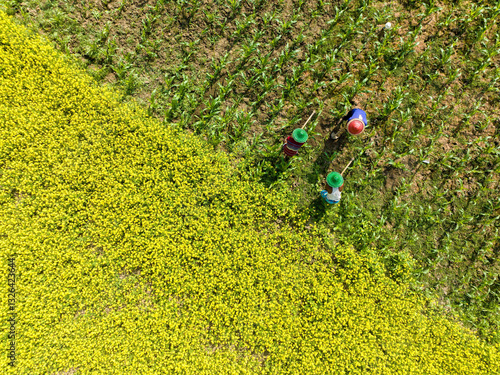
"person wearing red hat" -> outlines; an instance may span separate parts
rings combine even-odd
[[[342,120],[347,122],[347,131],[352,135],[358,135],[362,133],[367,125],[367,116],[365,112],[361,109],[357,108],[353,108]],[[331,133],[331,138],[334,139],[340,138],[338,134],[334,132]]]
[[[307,141],[308,137],[307,132],[302,129],[298,128],[293,131],[292,136],[288,137],[283,145],[282,149],[285,155],[285,159],[297,155],[299,148]]]

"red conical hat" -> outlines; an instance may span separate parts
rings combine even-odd
[[[357,135],[363,132],[365,127],[364,123],[360,120],[356,119],[352,119],[354,120],[349,121],[347,125],[347,129],[350,134],[353,135]]]

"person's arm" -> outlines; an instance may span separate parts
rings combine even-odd
[[[333,188],[327,184],[326,183],[326,188],[325,190],[329,193],[327,194],[331,194],[333,190]]]
[[[339,191],[341,192],[343,190],[344,184],[341,184],[343,185],[339,187]]]
[[[342,120],[343,122],[347,122],[353,115],[355,110],[356,110],[356,108],[352,108],[343,118]]]

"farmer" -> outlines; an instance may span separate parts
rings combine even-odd
[[[327,184],[326,185],[326,190],[322,190],[320,194],[328,204],[336,204],[340,202],[341,196],[341,192],[343,188],[344,181],[342,175],[337,172],[332,172],[328,174],[326,180]]]
[[[346,121],[347,125],[346,127],[348,132],[352,135],[358,135],[362,133],[367,125],[367,116],[365,112],[361,109],[357,108],[352,108],[346,116],[343,117],[341,121]],[[339,133],[332,132],[330,138],[335,139],[339,138]]]
[[[298,128],[293,131],[292,135],[288,137],[283,145],[282,149],[285,154],[285,159],[297,155],[299,148],[308,140],[308,135],[306,131],[300,128]]]

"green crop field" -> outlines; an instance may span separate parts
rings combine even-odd
[[[0,18],[0,131],[1,243],[4,273],[8,275],[8,259],[16,253],[18,315],[18,373],[151,373],[394,373],[498,373],[500,336],[500,28],[500,1],[209,1],[0,1],[0,9],[12,18]],[[355,105],[366,110],[369,125],[361,136],[344,135],[334,141],[329,134],[345,125],[338,122]],[[328,207],[319,196],[329,171],[341,171],[351,159],[340,204]],[[310,137],[297,156],[286,162],[280,153],[284,139],[316,112],[305,128]],[[4,286],[2,323],[8,332],[7,290]],[[42,34],[46,44],[29,40],[15,24],[27,27],[32,38]],[[7,354],[0,361],[7,367]]]

